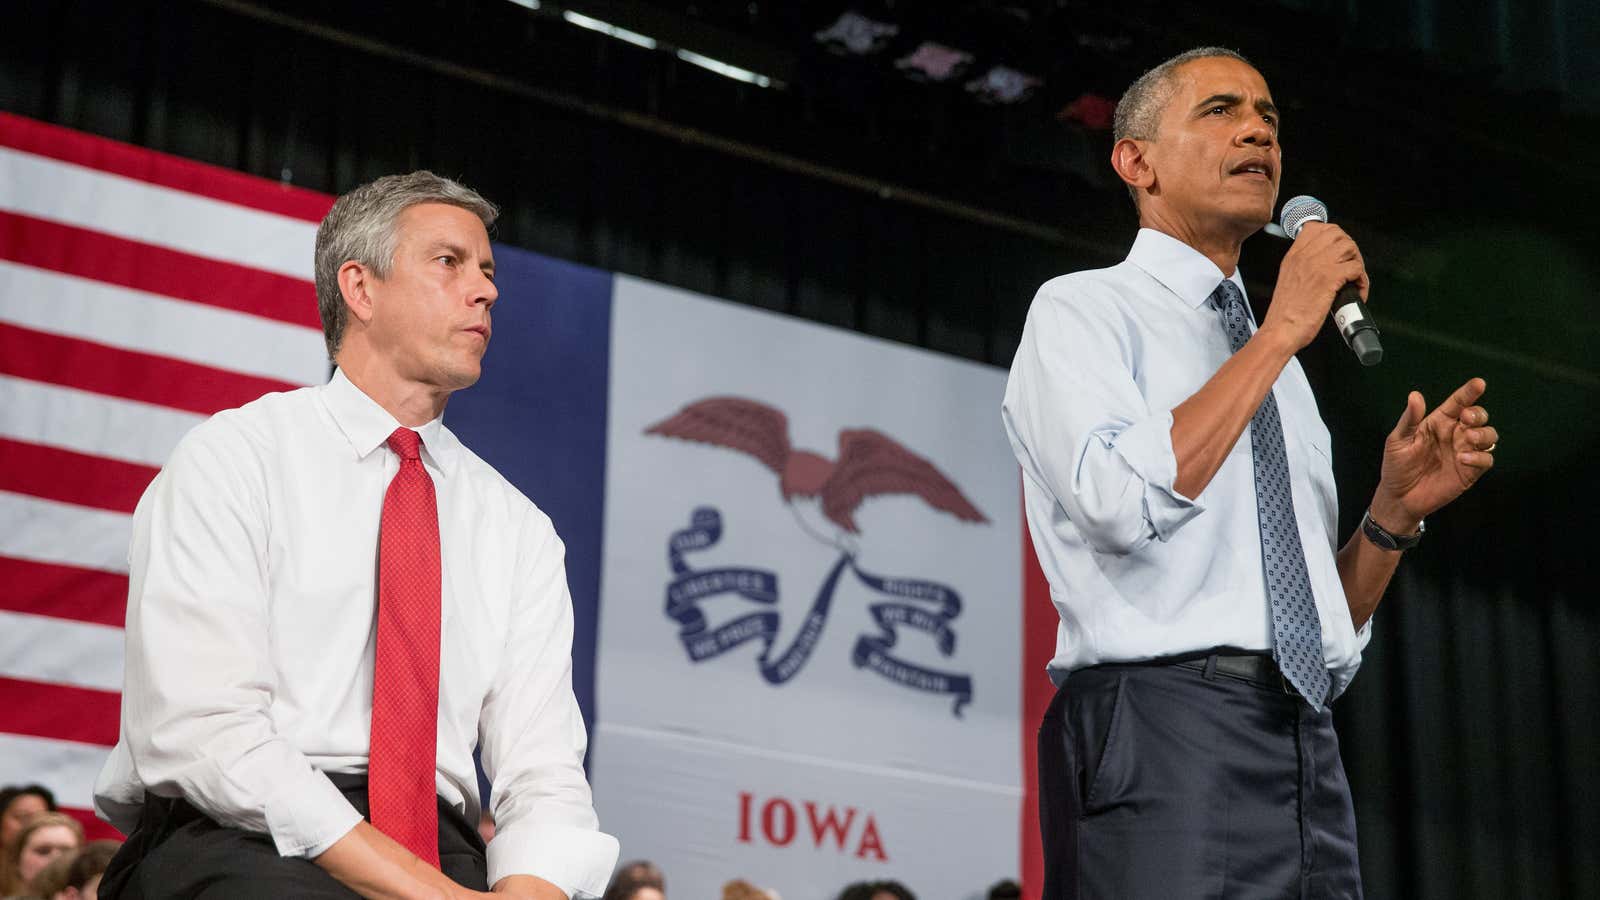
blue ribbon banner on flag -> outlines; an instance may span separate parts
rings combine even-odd
[[[757,661],[762,678],[774,685],[782,685],[799,673],[819,643],[840,576],[848,567],[868,589],[901,601],[872,604],[868,610],[882,632],[858,636],[852,657],[855,664],[911,689],[954,696],[953,712],[958,718],[974,694],[971,676],[934,670],[899,659],[889,652],[897,642],[898,628],[910,628],[931,635],[941,655],[948,657],[955,653],[956,635],[951,626],[963,606],[958,592],[936,582],[903,578],[885,578],[862,571],[849,553],[843,553],[828,574],[789,648],[774,658],[776,638],[780,628],[778,577],[762,569],[734,567],[695,570],[685,561],[685,554],[709,549],[722,538],[722,517],[717,509],[702,506],[693,511],[689,527],[672,533],[667,554],[674,577],[666,592],[666,615],[680,624],[679,637],[691,661],[698,664],[756,639],[763,645]],[[700,601],[730,593],[766,607],[712,629],[699,606]],[[928,610],[911,602],[934,606]]]

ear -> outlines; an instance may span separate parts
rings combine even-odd
[[[1144,153],[1146,142],[1124,137],[1114,145],[1111,158],[1112,167],[1123,181],[1131,187],[1147,191],[1155,184],[1155,173]]]
[[[368,290],[375,278],[370,269],[357,261],[352,260],[344,263],[338,270],[338,281],[344,301],[352,316],[364,324],[369,322],[373,314],[373,301]]]

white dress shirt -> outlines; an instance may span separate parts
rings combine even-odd
[[[1142,228],[1123,264],[1058,277],[1043,284],[1031,306],[1003,400],[1002,419],[1022,470],[1028,526],[1060,619],[1052,678],[1098,663],[1144,660],[1223,646],[1265,651],[1272,647],[1270,612],[1259,537],[1250,433],[1248,426],[1200,497],[1186,498],[1174,488],[1177,466],[1171,439],[1172,411],[1202,387],[1232,354],[1220,314],[1207,300],[1225,276],[1206,256],[1165,233]],[[1370,633],[1370,622],[1355,631],[1335,564],[1337,508],[1328,434],[1298,360],[1291,359],[1273,386],[1283,425],[1296,517],[1321,624],[1324,654],[1337,696],[1353,678]],[[1245,290],[1237,270],[1230,280]]]
[[[323,771],[366,771],[373,688],[378,533],[384,494],[400,463],[385,441],[399,423],[337,371],[327,385],[268,396],[214,417],[187,435],[142,498],[134,515],[120,740],[95,787],[99,813],[126,833],[135,825],[144,793],[184,798],[219,823],[269,834],[283,856],[318,856],[362,819]],[[564,572],[564,547],[547,516],[436,420],[420,427],[424,464],[436,487],[442,558],[442,613],[436,790],[475,824],[480,812],[472,749],[481,745],[498,829],[488,848],[489,883],[512,874],[536,875],[577,896],[600,895],[610,877],[619,845],[599,828],[582,764],[587,735],[571,687],[572,610]]]

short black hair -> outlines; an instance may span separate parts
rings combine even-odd
[[[0,815],[4,814],[14,801],[25,796],[37,796],[44,800],[48,810],[55,812],[58,808],[54,794],[47,788],[38,784],[8,786],[0,789]]]
[[[838,896],[838,900],[871,900],[879,893],[889,893],[898,900],[916,900],[915,895],[904,885],[897,881],[889,880],[867,882],[859,882],[847,885]]]
[[[1020,885],[1015,881],[1008,879],[1004,879],[991,886],[987,894],[987,900],[1020,900],[1022,894]]]

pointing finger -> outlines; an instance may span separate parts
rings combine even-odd
[[[1484,393],[1486,389],[1486,383],[1483,378],[1474,377],[1464,384],[1453,393],[1441,404],[1438,411],[1449,418],[1460,420],[1464,411],[1471,407]]]
[[[1408,397],[1406,406],[1392,433],[1393,437],[1406,438],[1415,432],[1425,417],[1425,401],[1422,395],[1416,391],[1411,391]]]

